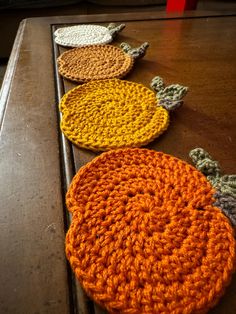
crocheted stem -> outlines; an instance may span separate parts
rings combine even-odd
[[[147,48],[149,47],[149,43],[148,42],[144,42],[140,47],[134,48],[133,48],[128,44],[124,42],[120,44],[121,49],[126,53],[130,55],[135,59],[138,59],[143,57],[146,53]]]
[[[108,31],[109,29],[110,35],[112,36],[113,40],[118,34],[120,32],[125,28],[125,24],[116,25],[115,23],[110,23],[107,27]]]
[[[165,88],[164,82],[162,78],[158,76],[157,76],[152,79],[150,86],[157,92],[156,98],[157,97],[159,105],[163,107],[167,110],[170,111],[174,110],[183,104],[183,97],[187,94],[188,88],[189,87],[182,86],[178,84],[173,84],[166,87]]]
[[[198,170],[199,170],[204,174],[214,187],[217,191],[214,196],[216,200],[214,206],[220,207],[223,213],[229,218],[233,226],[236,226],[236,175],[221,175],[220,167],[217,161],[213,160],[211,156],[202,148],[196,148],[190,151],[189,155]]]

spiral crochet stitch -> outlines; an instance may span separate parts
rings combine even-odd
[[[140,54],[143,57],[148,46],[147,42],[145,46],[141,45],[142,49],[137,48],[137,54],[134,58],[131,53],[125,53],[121,48],[109,45],[96,45],[72,49],[65,52],[57,58],[58,64],[58,70],[61,75],[70,80],[82,83],[92,80],[106,79],[113,78],[121,78],[128,74],[128,73],[132,68],[134,64],[135,57],[138,58]]]
[[[167,128],[169,123],[169,114],[167,110],[157,105],[157,100],[154,92],[141,84],[117,79],[109,79],[111,80],[94,81],[78,86],[64,95],[60,103],[60,109],[62,113],[61,128],[62,132],[75,144],[82,147],[96,151],[102,151],[122,147],[138,147],[147,144],[164,132]]]
[[[114,150],[102,154],[80,169],[73,179],[66,197],[67,208],[72,214],[72,222],[66,237],[66,254],[73,270],[88,295],[111,313],[132,314],[175,314],[206,313],[220,298],[229,282],[235,267],[235,242],[233,230],[228,220],[217,207],[213,206],[215,190],[200,172],[185,162],[164,153],[136,148]]]
[[[55,42],[60,45],[64,46],[73,47],[82,47],[90,45],[96,45],[98,44],[103,45],[111,42],[118,32],[119,32],[125,27],[125,23],[117,26],[115,24],[111,24],[107,27],[96,25],[78,25],[60,28],[54,32],[55,38]]]

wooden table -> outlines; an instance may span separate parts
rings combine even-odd
[[[236,15],[226,16],[195,12],[182,16],[174,16],[168,17],[163,13],[84,16],[36,18],[23,21],[20,26],[2,88],[0,102],[0,125],[1,129],[0,150],[0,220],[1,274],[0,313],[29,314],[104,313],[85,296],[66,263],[64,251],[64,238],[70,219],[64,205],[64,194],[73,175],[81,166],[93,158],[97,154],[73,147],[61,134],[58,127],[59,114],[57,109],[58,101],[64,93],[75,85],[64,80],[58,75],[55,67],[55,58],[64,50],[53,44],[52,31],[58,27],[66,24],[94,22],[101,24],[118,21],[126,22],[126,27],[115,43],[117,46],[122,40],[137,45],[145,41],[150,41],[150,48],[144,59],[140,60],[127,79],[148,85],[153,76],[160,75],[169,83],[177,82],[190,88],[183,107],[171,115],[171,125],[166,133],[147,147],[169,153],[188,161],[188,151],[195,147],[204,147],[218,160],[226,173],[235,172],[236,146],[235,135],[236,111],[235,107],[236,67]],[[236,313],[236,276],[232,282],[225,295],[211,313]]]

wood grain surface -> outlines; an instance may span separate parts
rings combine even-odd
[[[236,29],[236,16],[194,12],[179,16],[167,16],[163,13],[159,13],[35,18],[23,21],[20,27],[5,79],[0,99],[0,110],[2,117],[0,125],[0,215],[1,279],[0,308],[2,313],[32,314],[41,313],[59,313],[100,314],[105,312],[87,298],[72,274],[65,259],[64,248],[64,237],[70,222],[70,218],[64,205],[64,194],[75,172],[98,154],[73,146],[66,140],[59,130],[58,102],[64,93],[76,85],[58,76],[55,59],[66,49],[54,45],[52,33],[56,28],[77,23],[94,23],[105,25],[109,22],[122,21],[126,23],[126,27],[113,44],[117,45],[124,40],[135,46],[147,40],[150,46],[146,56],[137,62],[133,70],[125,79],[140,82],[147,86],[155,75],[161,75],[167,84],[178,83],[189,86],[189,92],[185,99],[184,105],[171,115],[171,123],[168,129],[163,135],[147,147],[166,152],[189,162],[188,151],[195,147],[202,147],[209,151],[215,159],[219,160],[223,170],[229,174],[235,172],[236,147],[235,140],[236,111],[235,107]],[[236,279],[235,276],[220,303],[210,312],[216,314],[232,314],[236,312]]]

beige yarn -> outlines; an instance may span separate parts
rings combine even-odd
[[[111,23],[106,27],[99,25],[85,25],[83,24],[60,28],[54,32],[55,40],[56,43],[63,46],[76,47],[82,47],[90,45],[99,44],[103,45],[111,42],[116,36],[125,26],[125,24],[118,25]]]

